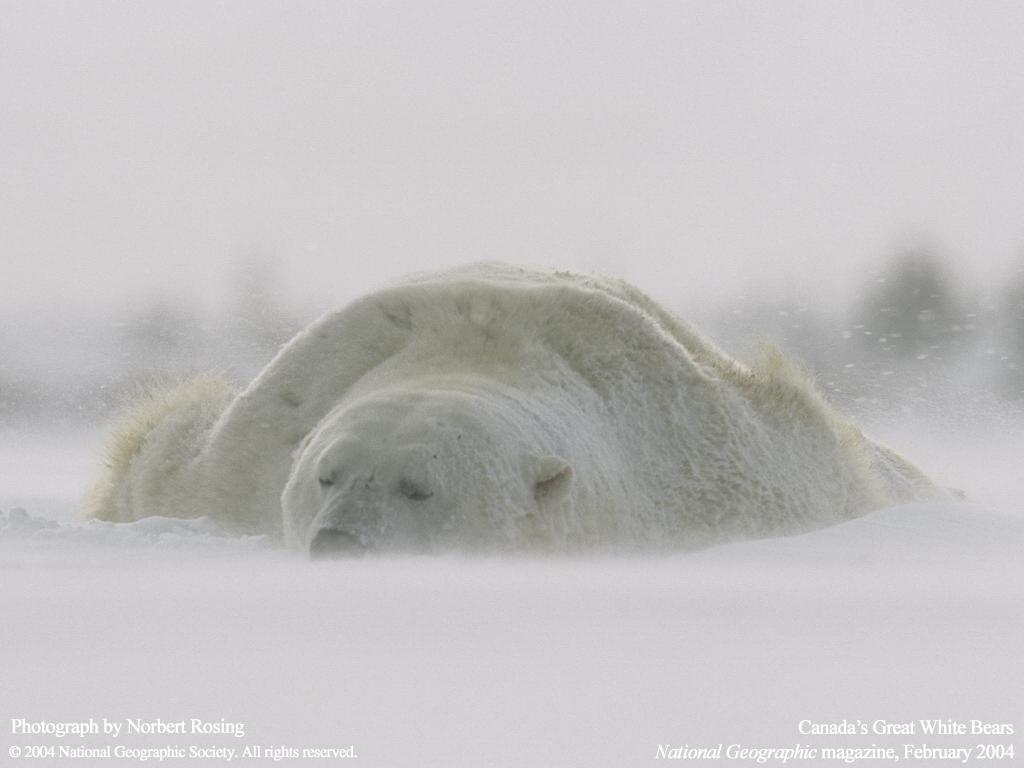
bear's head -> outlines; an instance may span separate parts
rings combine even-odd
[[[340,404],[319,423],[299,447],[282,498],[285,534],[291,546],[308,550],[315,557],[359,554],[365,552],[417,552],[455,549],[492,551],[520,547],[544,536],[558,510],[570,503],[573,470],[567,461],[556,456],[550,427],[511,396],[474,388],[406,386],[384,389]]]

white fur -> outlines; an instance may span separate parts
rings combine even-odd
[[[729,538],[797,532],[838,522],[890,503],[940,493],[918,470],[890,450],[874,445],[822,401],[807,378],[771,350],[751,369],[732,360],[634,288],[620,281],[492,264],[407,279],[324,317],[298,335],[218,417],[175,433],[182,442],[148,441],[127,468],[118,466],[101,485],[118,489],[143,466],[159,465],[167,482],[103,493],[122,502],[94,507],[97,516],[125,520],[149,514],[209,515],[238,530],[280,533],[293,546],[306,547],[326,528],[356,547],[434,549],[462,548],[571,550],[627,546],[697,546]],[[200,412],[224,405],[222,394],[213,394]]]

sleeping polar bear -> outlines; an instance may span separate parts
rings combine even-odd
[[[92,516],[122,522],[149,515],[209,516],[238,532],[263,532],[315,554],[379,551],[511,550],[572,551],[634,547],[692,548],[735,538],[795,533],[846,520],[883,506],[942,493],[908,461],[868,439],[824,403],[806,378],[774,352],[752,368],[735,362],[626,282],[602,278],[485,264],[407,279],[321,318],[286,345],[247,389],[237,394],[218,377],[202,377],[145,398],[114,428],[105,474],[89,499]]]

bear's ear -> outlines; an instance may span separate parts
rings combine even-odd
[[[547,503],[559,501],[565,497],[572,486],[573,469],[564,459],[554,456],[546,456],[538,460],[534,482],[534,498],[539,502]]]

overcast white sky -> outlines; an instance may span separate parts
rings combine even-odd
[[[996,280],[1024,257],[1024,4],[995,2],[700,3],[230,2],[0,2],[0,283],[7,308],[50,302],[119,303],[131,297],[184,293],[210,300],[223,291],[227,276],[248,253],[276,253],[287,295],[318,307],[334,304],[405,271],[484,258],[615,271],[665,299],[789,285],[833,292],[852,288],[899,243],[927,238],[980,280]]]

